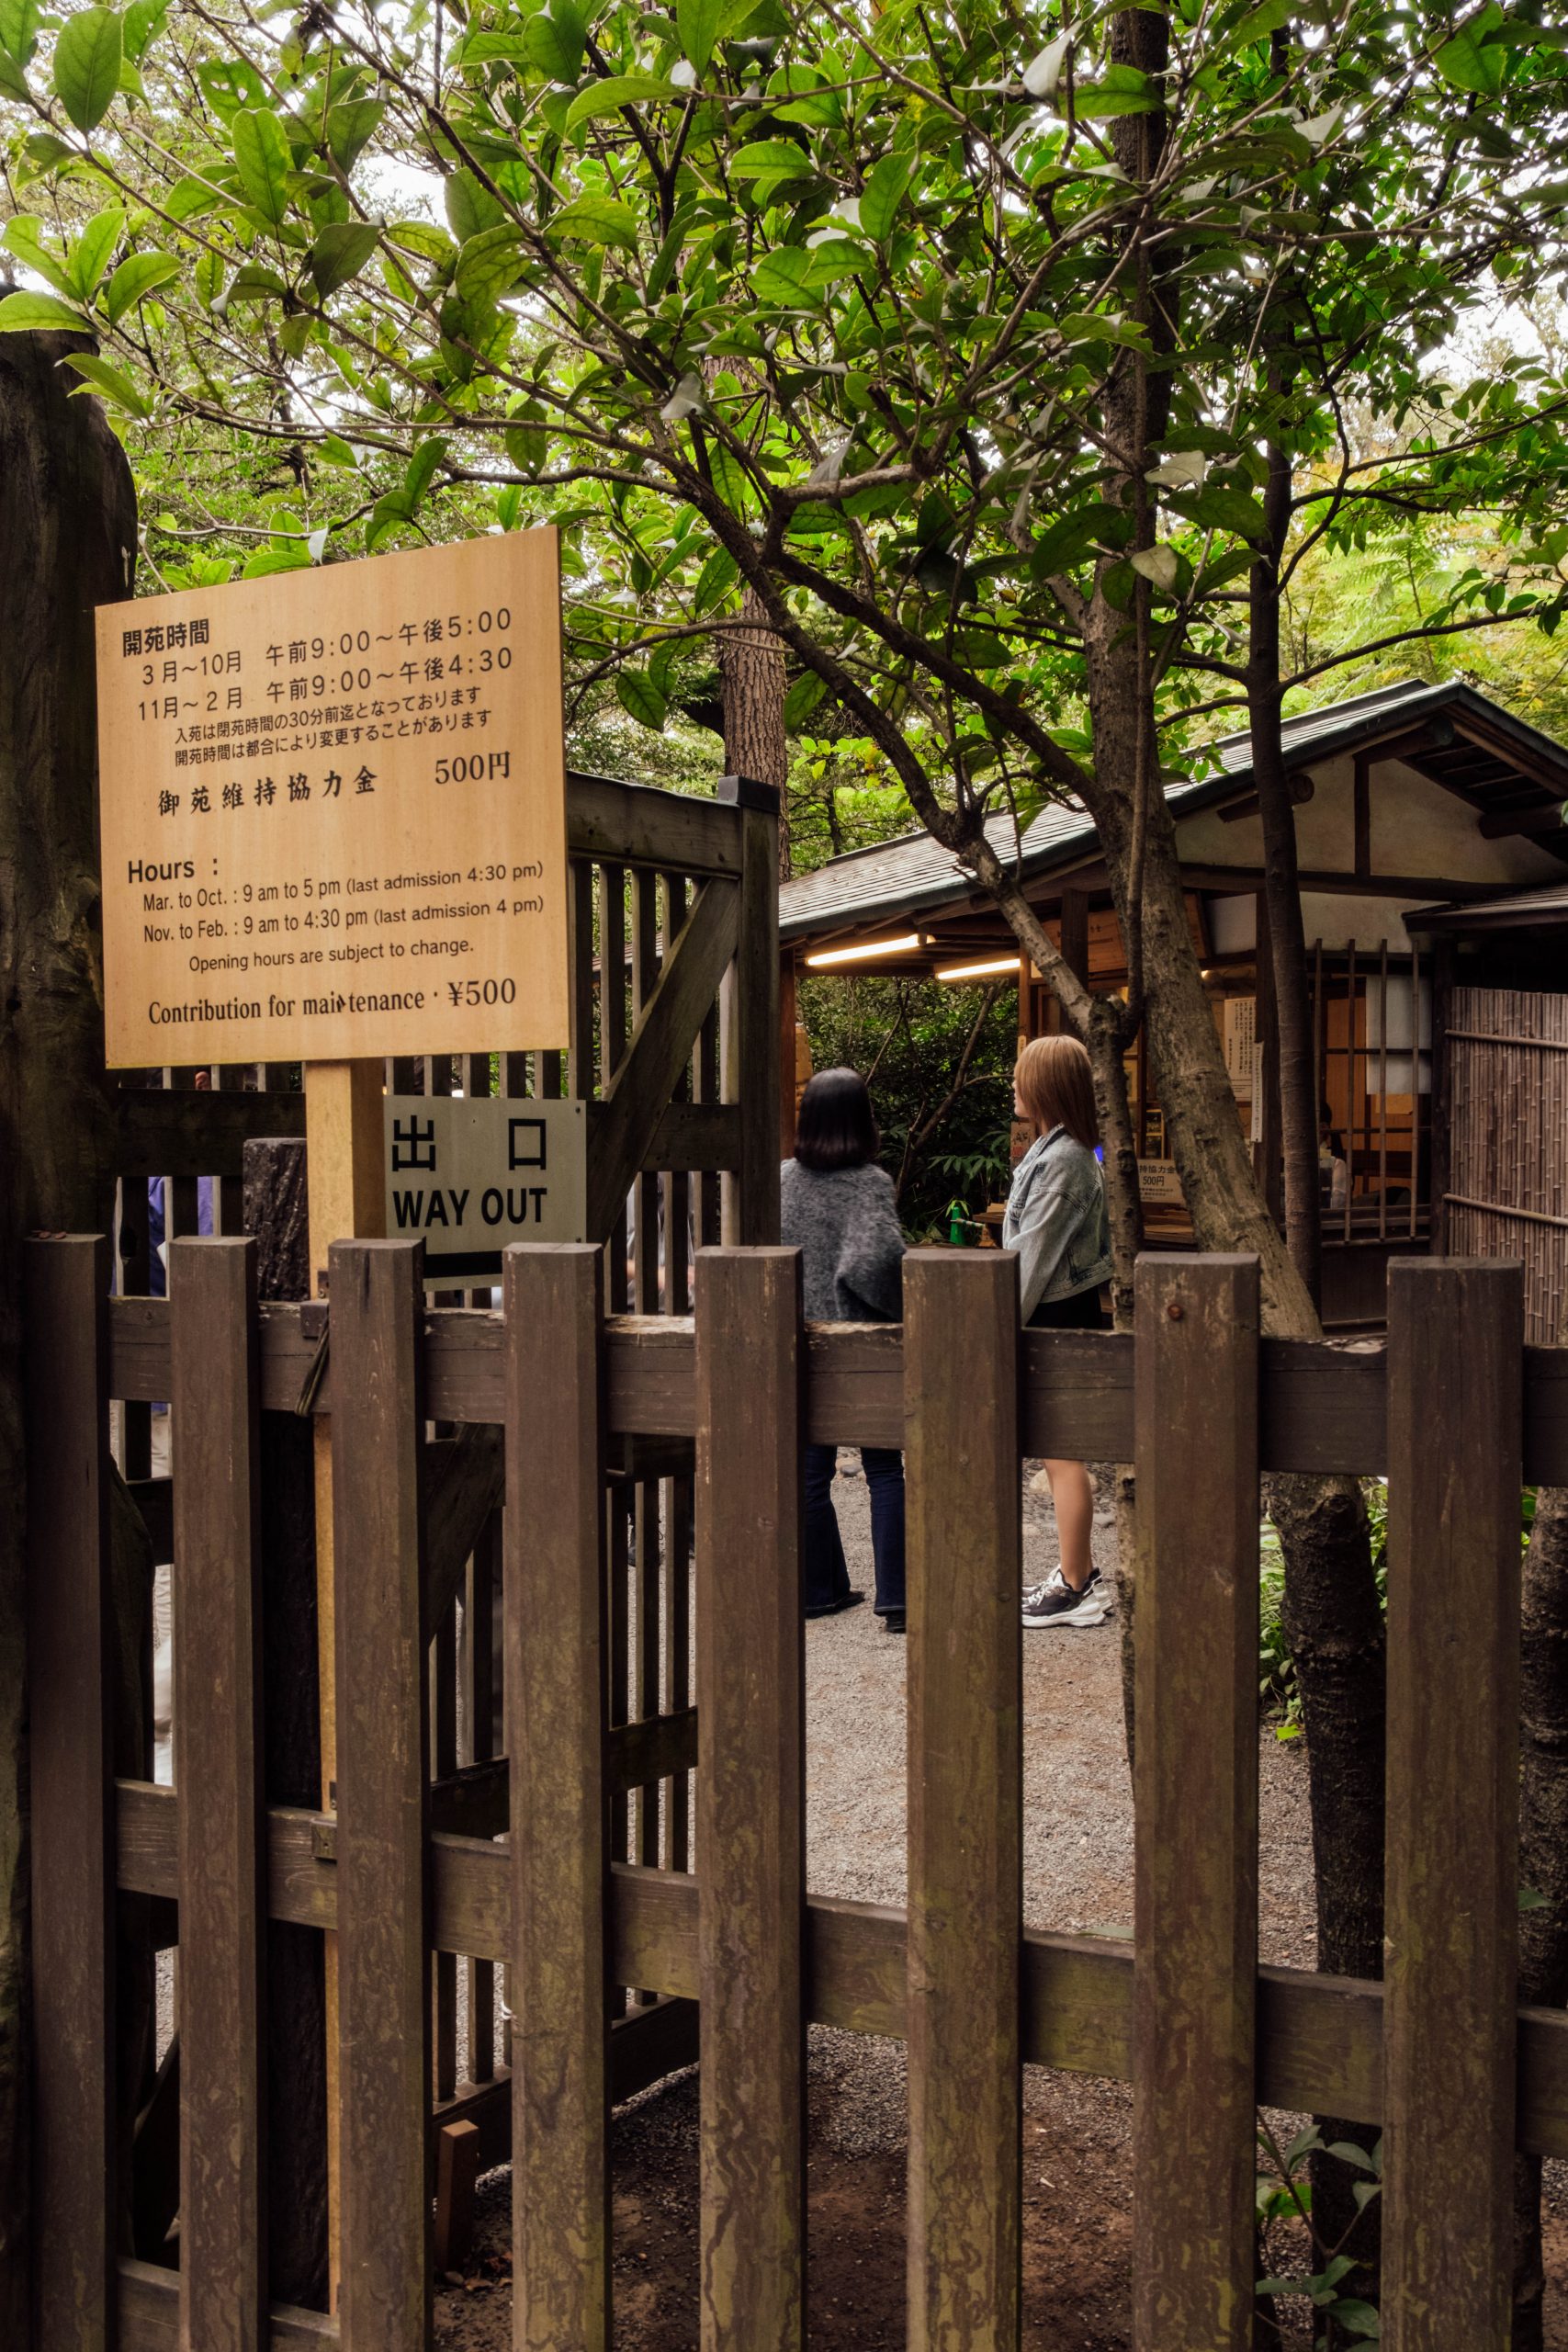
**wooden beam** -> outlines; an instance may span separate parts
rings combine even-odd
[[[639,1016],[625,1057],[605,1089],[589,1176],[587,1222],[590,1239],[602,1242],[614,1227],[632,1181],[642,1167],[682,1071],[691,1058],[701,1025],[734,955],[739,929],[740,892],[734,882],[710,878],[704,884]]]
[[[1564,831],[1563,802],[1551,807],[1482,814],[1477,829],[1483,838],[1490,840],[1516,837],[1542,837]]]
[[[1353,872],[1358,878],[1370,878],[1371,874],[1370,755],[1361,752],[1356,755],[1353,767]]]
[[[780,1082],[780,989],[778,903],[779,796],[775,788],[740,775],[719,779],[719,795],[733,798],[741,811],[743,858],[734,962],[725,980],[722,1041],[725,1099],[739,1105],[741,1129],[740,1166],[723,1186],[724,1240],[734,1245],[772,1244],[778,1239],[780,1210],[779,1102]]]
[[[183,1178],[208,1175],[230,1179],[243,1177],[244,1143],[254,1138],[301,1138],[305,1131],[305,1095],[301,1092],[192,1091],[182,1090],[126,1087],[110,1096],[118,1126],[114,1165],[122,1177],[165,1175]]]
[[[569,850],[574,857],[677,871],[689,876],[740,876],[743,858],[740,811],[732,805],[573,772],[568,778],[567,810]]]
[[[675,1102],[665,1106],[643,1159],[643,1169],[716,1171],[739,1170],[741,1152],[741,1114],[738,1103]],[[586,1105],[589,1165],[604,1147],[600,1139],[607,1122],[613,1129],[614,1120],[608,1105],[595,1101]]]
[[[1258,1971],[1258,2101],[1289,2110],[1357,2116],[1374,2125],[1382,2118],[1383,1986],[1267,1965]],[[1122,2080],[1131,2079],[1134,1961],[1132,1945],[1099,1937],[1023,1930],[1021,2055],[1025,2063]],[[811,1895],[806,1899],[806,2005],[809,2021],[899,2040],[905,2035],[907,1996],[906,1924],[900,1909]],[[615,1865],[611,1871],[611,1976],[675,1998],[696,1998],[698,1881],[689,1874]],[[437,1836],[432,1838],[432,1933],[442,1949],[502,1961],[511,1946],[511,1857],[492,1843]],[[1568,2012],[1521,2007],[1517,2013],[1519,2103],[1517,2144],[1542,2155],[1568,2157]],[[268,1815],[272,1916],[326,1930],[337,1922],[337,1867],[317,1852],[326,1820],[310,1813],[274,1807]],[[177,1886],[178,1797],[171,1787],[121,1781],[117,1789],[118,1883],[122,1890],[172,1897]]]
[[[1386,1474],[1385,1353],[1379,1342],[1266,1340],[1262,1342],[1260,1461],[1265,1470],[1377,1476]],[[1021,1340],[1021,1443],[1028,1456],[1129,1460],[1133,1442],[1133,1340],[1130,1335],[1027,1330]],[[904,1356],[901,1327],[824,1325],[806,1329],[806,1426],[809,1440],[894,1447],[904,1442]],[[690,1440],[695,1431],[692,1322],[687,1317],[613,1318],[606,1327],[606,1412],[609,1432]],[[466,1310],[427,1310],[424,1318],[428,1410],[457,1423],[500,1422],[504,1417],[502,1323],[493,1314]],[[1568,1350],[1527,1345],[1524,1351],[1526,1482],[1568,1485]],[[167,1303],[159,1299],[110,1300],[110,1394],[154,1400],[169,1394]],[[263,1409],[292,1413],[317,1354],[296,1306],[261,1310]],[[331,1412],[333,1379],[330,1368],[315,1406],[318,1417]]]

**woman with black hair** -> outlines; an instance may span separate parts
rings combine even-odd
[[[812,1077],[800,1102],[794,1157],[784,1163],[781,1181],[783,1240],[802,1251],[806,1316],[818,1321],[898,1321],[902,1311],[901,1261],[905,1246],[890,1177],[876,1164],[879,1138],[866,1085],[852,1069],[837,1068]],[[806,1448],[805,1612],[807,1618],[825,1617],[858,1604],[864,1595],[852,1589],[831,1495],[837,1449],[828,1443]],[[905,1630],[905,1499],[902,1454],[897,1450],[865,1447],[860,1452],[870,1494],[876,1610],[890,1634]]]

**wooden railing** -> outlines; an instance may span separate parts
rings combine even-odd
[[[1131,2079],[1134,2103],[1134,2342],[1145,2352],[1250,2343],[1255,2106],[1328,2112],[1385,2128],[1384,2335],[1405,2349],[1501,2352],[1508,2338],[1510,2150],[1568,2155],[1568,2016],[1515,2008],[1519,1489],[1524,1480],[1568,1483],[1568,1358],[1523,1347],[1517,1269],[1437,1261],[1395,1264],[1387,1349],[1259,1341],[1254,1261],[1160,1257],[1139,1267],[1137,1339],[1017,1331],[1014,1261],[1003,1253],[913,1252],[901,1328],[803,1329],[795,1256],[768,1249],[699,1255],[694,1318],[604,1318],[597,1250],[509,1252],[501,1314],[425,1309],[415,1244],[342,1244],[333,1255],[323,1374],[321,1309],[255,1309],[247,1242],[176,1242],[169,1302],[106,1301],[104,1245],[65,1238],[29,1246],[28,1292],[40,2347],[342,2344],[352,2352],[423,2352],[430,2323],[432,1951],[507,1966],[515,2022],[509,2077],[517,2343],[609,2352],[611,1988],[699,2003],[704,2352],[804,2345],[806,2022],[904,2038],[910,2069],[908,2344],[959,2351],[1019,2344],[1022,2064]],[[1269,1469],[1387,1475],[1390,1484],[1388,1975],[1382,1985],[1258,1966],[1258,1479]],[[1021,1898],[1021,1459],[1041,1453],[1133,1460],[1139,1478],[1134,1946],[1025,1927]],[[805,1883],[799,1453],[807,1439],[905,1445],[908,1477],[908,1900],[905,1911],[809,1896]],[[257,1417],[301,1408],[332,1414],[338,1573],[339,1765],[336,1816],[265,1804],[258,1769],[265,1567],[254,1535]],[[267,2045],[263,1924],[269,1917],[339,1936],[343,2121],[341,2312],[270,2312],[257,2158]],[[459,1792],[431,1765],[427,1419],[503,1428],[505,1765]],[[611,1639],[602,1470],[610,1439],[696,1443],[695,1714],[616,1732],[605,1703]],[[175,1789],[111,1776],[108,1400],[172,1398],[178,1704]],[[179,1940],[183,2036],[180,2271],[118,2259],[114,1889],[149,1898]],[[696,1873],[617,1861],[612,1808],[629,1771],[684,1772],[695,1755]]]

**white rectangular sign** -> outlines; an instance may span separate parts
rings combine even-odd
[[[384,1160],[387,1235],[394,1238],[420,1238],[425,1242],[425,1281],[451,1283],[500,1275],[502,1250],[514,1241],[570,1242],[586,1238],[586,1117],[582,1102],[536,1099],[387,1096],[384,1105]]]

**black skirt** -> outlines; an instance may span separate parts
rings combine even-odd
[[[1100,1285],[1094,1285],[1077,1294],[1039,1305],[1030,1317],[1028,1329],[1076,1329],[1099,1330],[1107,1328],[1101,1309]]]

